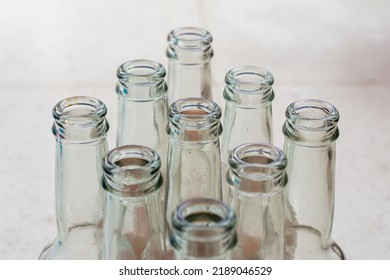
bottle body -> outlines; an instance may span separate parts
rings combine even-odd
[[[236,220],[234,212],[226,205],[222,201],[218,200],[203,198],[194,198],[186,200],[179,204],[172,215],[172,229],[170,233],[170,241],[174,250],[174,259],[185,259],[189,260],[200,259],[212,259],[217,260],[230,259],[232,251],[236,244]]]
[[[104,230],[103,259],[119,259],[140,260],[165,259],[165,242],[163,234],[164,216],[161,201],[161,194],[160,189],[162,185],[162,177],[160,171],[160,159],[157,153],[153,150],[144,146],[134,145],[127,145],[116,148],[110,151],[105,158],[104,165],[103,187],[106,192],[106,199],[103,228]]]
[[[142,145],[151,148],[157,152],[161,159],[161,172],[165,178],[168,143],[168,137],[166,133],[167,119],[167,86],[164,79],[166,74],[164,67],[160,63],[149,60],[131,60],[121,65],[117,71],[118,82],[116,87],[116,91],[118,95],[118,119],[117,142],[117,147],[127,145]],[[161,188],[162,195],[165,190],[165,180],[163,180],[163,185]]]
[[[272,88],[274,79],[271,73],[267,70],[263,68],[255,66],[243,66],[231,69],[225,76],[225,81],[226,85],[223,96],[226,102],[222,136],[221,137],[221,158],[223,182],[223,199],[227,202],[227,195],[229,187],[225,179],[225,176],[229,168],[228,160],[230,152],[236,147],[242,144],[253,142],[273,143],[272,118],[272,102],[274,98],[274,92]]]
[[[283,128],[285,138],[284,151],[289,161],[287,169],[289,176],[285,200],[289,207],[286,212],[286,219],[290,222],[287,226],[286,240],[295,245],[287,250],[291,258],[306,258],[298,253],[308,239],[299,237],[300,234],[311,236],[320,243],[317,247],[327,250],[336,246],[331,238],[334,212],[335,192],[335,142],[339,135],[337,123],[339,119],[339,113],[334,106],[326,102],[319,100],[306,99],[297,101],[289,105],[286,111],[286,121]]]
[[[222,129],[220,122],[221,110],[217,104],[206,99],[198,98],[179,99],[170,106],[169,114],[170,120],[167,130],[170,138],[168,156],[167,185],[165,211],[168,229],[169,231],[170,220],[172,213],[178,204],[187,199],[196,197],[200,197],[216,199],[221,199],[221,177],[219,137]]]
[[[227,176],[229,184],[229,189],[228,204],[237,215],[237,234],[238,240],[233,259],[256,259],[260,260],[271,259],[285,259],[284,228],[284,205],[283,196],[284,188],[287,182],[287,176],[285,170],[287,163],[286,157],[280,149],[269,144],[255,142],[238,146],[230,153],[229,160],[230,168]]]
[[[211,34],[206,30],[200,28],[190,27],[183,27],[172,30],[168,35],[168,47],[166,53],[169,60],[168,75],[168,105],[172,104],[176,100],[193,97],[200,97],[213,100],[212,87],[212,82],[211,59],[213,55],[213,51],[211,46],[212,38]]]
[[[105,118],[106,112],[106,107],[101,101],[94,98],[78,96],[61,100],[54,108],[53,113],[55,120],[52,130],[56,138],[56,168],[55,183],[57,231],[58,231],[56,239],[41,252],[40,259],[100,259],[100,246],[102,235],[102,216],[104,196],[100,186],[100,179],[102,175],[102,160],[108,149],[106,138],[109,126]]]

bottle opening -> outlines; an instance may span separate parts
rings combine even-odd
[[[287,183],[285,169],[287,165],[287,160],[282,150],[272,145],[263,143],[248,143],[237,147],[230,153],[229,160],[230,170],[231,168],[230,176],[237,176],[239,183],[239,190],[250,193],[275,193],[280,191],[285,185]],[[231,185],[235,186],[234,181],[230,177]]]
[[[212,213],[203,212],[199,212],[199,213],[192,214],[185,217],[186,221],[193,224],[196,224],[204,226],[208,226],[211,224],[215,224],[221,221],[223,219],[218,215],[216,215]]]
[[[148,60],[132,60],[123,64],[118,68],[117,72],[117,76],[120,81],[121,82],[126,85],[148,85],[157,83],[162,82],[166,74],[165,68],[159,63],[154,61]]]
[[[169,33],[168,38],[169,43],[183,49],[202,49],[206,46],[210,45],[212,41],[212,37],[210,33],[206,30],[201,28],[193,27],[180,27],[182,28],[177,28],[173,30]]]
[[[147,165],[149,163],[147,160],[139,158],[124,158],[116,161],[115,164],[116,165],[119,167],[128,168],[126,169],[131,169],[139,167],[143,167]]]
[[[74,97],[71,97],[64,99],[56,104],[56,105],[53,109],[53,116],[56,122],[60,122],[64,125],[75,126],[87,126],[94,125],[105,117],[107,111],[106,107],[103,102],[97,99],[92,97],[82,96],[78,96]]]
[[[172,223],[173,227],[180,232],[187,233],[189,238],[206,238],[211,236],[223,238],[225,233],[234,229],[236,220],[234,212],[225,204],[222,201],[208,198],[193,198],[185,201],[178,205],[174,213],[173,212]]]
[[[157,184],[160,179],[161,181],[160,170],[161,162],[158,154],[150,148],[138,145],[128,145],[115,148],[109,152],[104,159],[103,167],[104,171],[104,177],[103,184],[106,190],[116,193],[125,194],[129,196],[137,196],[146,194],[161,186],[161,184]]]
[[[111,170],[116,168],[123,171],[134,170],[143,170],[147,173],[152,173],[149,171],[154,171],[157,167],[159,169],[160,159],[157,153],[153,150],[147,147],[142,146],[138,145],[127,145],[125,146],[118,147],[112,150],[107,154],[104,164],[106,168]],[[152,170],[147,170],[150,168]]]
[[[214,102],[206,99],[200,98],[187,98],[178,100],[171,104],[169,111],[170,120],[182,125],[189,126],[198,126],[204,124],[213,124],[219,121],[221,114],[221,108]]]
[[[247,93],[254,92],[262,90],[266,90],[270,88],[273,84],[274,80],[272,74],[266,69],[256,66],[240,66],[242,67],[237,67],[230,70],[226,75],[225,80],[226,84],[229,88],[233,90],[247,92]]]
[[[332,105],[324,101],[311,99],[305,99],[294,102],[287,107],[286,113],[287,121],[294,127],[306,130],[327,130],[336,126],[339,119],[339,114],[336,108]]]
[[[210,258],[221,256],[236,245],[236,217],[231,208],[219,200],[204,198],[192,198],[181,203],[176,209],[172,216],[172,228],[170,238],[172,246],[186,256],[191,258],[195,257]]]

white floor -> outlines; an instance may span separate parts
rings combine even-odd
[[[337,143],[336,204],[333,237],[344,250],[348,259],[390,259],[390,172],[388,144],[390,140],[390,22],[388,1],[338,0],[322,1],[255,1],[243,0],[185,1],[175,0],[163,1],[89,0],[85,1],[3,0],[0,4],[0,111],[4,116],[0,119],[1,135],[0,178],[3,183],[0,189],[0,259],[36,259],[44,245],[54,237],[56,229],[54,207],[54,139],[50,130],[52,122],[51,109],[57,101],[68,96],[91,95],[105,101],[109,111],[108,119],[111,125],[109,140],[110,148],[114,147],[116,131],[116,95],[114,89],[116,81],[115,71],[120,64],[130,59],[143,58],[153,59],[167,65],[165,54],[167,32],[178,26],[202,26],[213,34],[215,55],[213,59],[214,80],[218,102],[223,106],[222,95],[225,73],[232,67],[252,64],[267,68],[274,74],[276,98],[273,103],[275,144],[281,147],[283,143],[282,127],[285,107],[298,98],[316,98],[328,101],[337,107],[341,115],[339,126],[341,134]]]

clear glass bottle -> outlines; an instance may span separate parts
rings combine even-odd
[[[56,201],[57,237],[40,254],[39,259],[101,259],[100,250],[102,234],[102,214],[104,194],[100,187],[100,179],[103,173],[102,166],[103,158],[108,150],[106,138],[109,126],[105,117],[107,111],[105,105],[99,100],[93,97],[77,96],[61,100],[53,109],[54,122],[52,131],[56,139],[56,162],[55,189]]]
[[[228,204],[237,215],[237,235],[238,241],[236,249],[233,256],[234,259],[255,259],[260,260],[273,259],[278,260],[285,258],[284,230],[284,207],[283,194],[285,186],[287,182],[286,168],[287,162],[285,155],[280,149],[272,145],[264,143],[254,142],[241,145],[237,147],[230,153],[229,160],[230,168],[227,175],[229,186]]]
[[[273,140],[272,121],[272,102],[274,98],[274,92],[272,87],[274,80],[272,74],[266,69],[256,66],[243,66],[231,69],[225,76],[225,80],[226,86],[223,95],[226,102],[225,109],[223,127],[224,129],[221,138],[221,153],[222,175],[225,176],[229,168],[228,159],[230,152],[236,147],[242,144],[252,142],[260,142],[272,144]],[[227,195],[229,187],[225,180],[223,180],[223,199],[227,202]]]
[[[166,53],[169,60],[168,75],[168,105],[179,99],[191,97],[200,97],[213,100],[212,87],[211,59],[213,56],[213,50],[211,45],[212,41],[212,35],[205,29],[194,27],[182,27],[172,30],[168,35],[168,45]]]
[[[166,219],[169,227],[170,220],[172,213],[178,204],[187,199],[197,197],[202,197],[216,199],[221,199],[221,177],[219,137],[222,131],[222,128],[220,123],[221,109],[216,103],[206,99],[200,98],[189,98],[178,100],[171,105],[169,109],[169,123],[167,129],[170,139],[168,153],[167,176],[168,181],[167,183],[165,211]]]
[[[286,244],[295,244],[287,247],[288,258],[303,259],[323,255],[325,258],[327,254],[336,254],[335,258],[344,258],[342,251],[331,239],[334,212],[335,192],[335,164],[336,140],[339,135],[338,125],[339,113],[334,106],[324,101],[311,99],[304,99],[291,103],[286,110],[286,120],[282,130],[285,136],[284,151],[289,162],[287,169],[289,181],[286,187],[285,201],[290,206],[286,210],[286,220],[291,222],[287,224],[286,237]],[[309,247],[314,248],[313,239],[318,241],[318,248],[322,248],[323,252],[304,254]]]
[[[153,150],[147,147],[138,145],[125,145],[112,150],[108,153],[104,160],[104,175],[102,181],[103,188],[106,192],[106,197],[104,221],[104,229],[103,258],[108,259],[123,259],[140,260],[161,259],[165,259],[164,220],[163,209],[162,209],[160,188],[163,180],[160,171],[160,167],[161,163],[158,154]]]
[[[166,133],[166,128],[168,120],[167,107],[167,86],[164,79],[166,74],[165,68],[160,63],[149,60],[131,60],[121,65],[117,71],[118,82],[116,87],[116,91],[118,95],[118,118],[117,141],[117,147],[130,144],[143,145],[151,148],[157,152],[161,159],[161,172],[165,178],[168,143],[168,137]],[[165,189],[165,180],[161,189],[162,193]]]
[[[203,198],[194,198],[184,201],[178,205],[172,216],[172,229],[170,235],[170,241],[174,250],[174,258],[191,260],[198,259],[217,260],[230,259],[232,250],[236,247],[236,218],[234,212],[225,204],[219,200]]]

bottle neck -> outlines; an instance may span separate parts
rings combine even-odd
[[[119,97],[118,108],[117,146],[121,146],[129,144],[135,144],[148,146],[156,150],[165,162],[166,156],[166,152],[168,144],[168,137],[166,133],[166,129],[168,120],[167,115],[167,101],[165,97],[145,102],[130,101],[125,98]]]
[[[174,208],[184,200],[193,197],[204,197],[216,199],[221,199],[221,168],[219,138],[222,129],[219,121],[221,114],[220,107],[215,103],[206,99],[196,98],[178,100],[171,105],[169,114],[170,118],[168,129],[168,133],[170,137],[167,172],[168,182],[167,202],[165,211],[168,223],[170,220],[170,216]]]
[[[237,213],[237,232],[238,240],[237,247],[234,253],[234,258],[239,259],[284,259],[285,254],[284,237],[284,217],[283,196],[284,188],[287,182],[287,175],[285,171],[287,162],[283,152],[279,149],[271,145],[262,143],[253,143],[240,145],[232,151],[229,158],[230,168],[227,175],[229,187],[228,205]]]
[[[56,138],[56,167],[55,171],[56,183],[56,206],[57,222],[59,234],[59,240],[63,241],[73,229],[91,227],[95,228],[98,233],[101,226],[102,212],[103,196],[100,186],[100,179],[102,175],[102,160],[108,149],[106,138],[109,127],[105,117],[107,111],[105,105],[99,100],[95,98],[83,96],[77,96],[64,99],[57,103],[53,110],[54,123],[51,130]]]
[[[212,77],[212,73],[210,60],[196,62],[189,64],[187,64],[175,59],[171,59],[169,62],[168,79],[168,104],[172,104],[175,101],[183,98],[198,97],[207,98],[205,99],[213,100]]]
[[[324,101],[310,100],[299,100],[289,105],[286,111],[286,120],[283,130],[285,136],[284,151],[289,161],[287,168],[289,176],[289,181],[287,186],[286,201],[289,210],[286,213],[287,220],[293,225],[298,225],[312,228],[320,233],[323,248],[327,248],[331,241],[331,232],[333,223],[335,186],[335,140],[339,137],[339,132],[337,124],[339,117],[338,112],[334,106]]]
[[[225,80],[226,85],[223,96],[226,101],[224,124],[223,126],[224,130],[221,141],[222,149],[222,160],[227,166],[227,159],[231,150],[239,145],[244,143],[257,142],[272,143],[272,102],[274,98],[274,92],[272,87],[274,80],[272,74],[266,69],[256,66],[242,66],[231,69],[226,75]]]
[[[120,66],[117,71],[118,82],[116,88],[118,95],[118,118],[117,141],[117,147],[130,144],[143,145],[154,149],[160,156],[163,162],[162,169],[162,173],[165,174],[167,146],[168,146],[168,138],[166,134],[167,118],[167,86],[164,80],[166,74],[165,69],[160,63],[149,60],[133,60],[125,63]]]
[[[293,140],[285,139],[284,150],[289,162],[287,169],[289,176],[286,195],[290,211],[288,220],[296,225],[302,225],[312,227],[320,233],[323,246],[326,248],[330,241],[333,222],[335,199],[335,142],[331,142],[325,146],[310,147],[299,145]]]
[[[165,241],[163,237],[163,225],[164,223],[160,192],[157,190],[147,195],[136,197],[125,197],[116,195],[107,191],[104,221],[103,236],[103,256],[105,259],[118,260],[160,260],[165,258]]]
[[[168,81],[169,94],[168,95],[168,104],[171,104],[177,100],[184,98],[195,97],[200,97],[212,100],[212,79],[210,63],[213,56],[213,50],[211,45],[212,37],[208,31],[200,28],[187,27],[183,27],[171,31],[168,36],[168,47],[166,53],[169,60]]]
[[[102,181],[103,188],[106,192],[106,203],[104,223],[104,258],[109,259],[163,259],[165,252],[163,234],[163,219],[160,189],[162,185],[162,179],[160,171],[161,162],[158,154],[150,148],[144,146],[134,145],[128,145],[119,147],[110,151],[105,157],[103,166],[104,170],[104,175]]]
[[[85,227],[89,226],[94,227],[101,227],[103,194],[100,189],[100,179],[102,175],[102,160],[108,149],[105,136],[97,141],[84,144],[72,143],[68,143],[57,137],[56,150],[56,204],[57,222],[59,233],[59,239],[64,240],[70,231],[80,226]]]
[[[227,102],[225,110],[225,115],[223,129],[221,140],[221,145],[222,161],[227,164],[229,153],[237,146],[244,143],[256,142],[273,143],[272,116],[272,108],[270,103],[266,106],[250,109],[235,106],[234,103]]]

